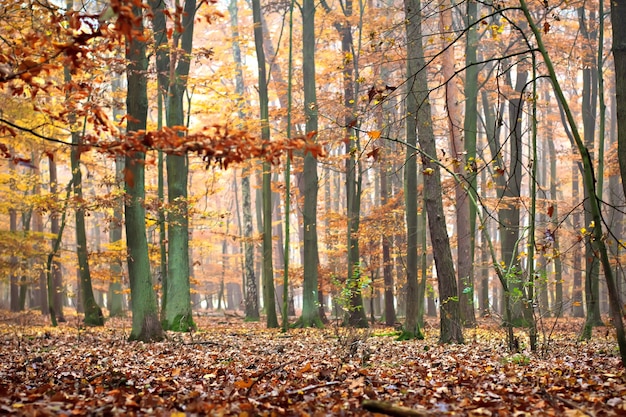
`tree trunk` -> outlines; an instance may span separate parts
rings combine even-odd
[[[344,105],[344,116],[343,120],[345,128],[344,138],[346,158],[345,165],[346,184],[347,242],[347,274],[346,285],[350,295],[349,300],[347,325],[355,327],[369,327],[363,303],[361,288],[362,267],[360,263],[360,255],[358,234],[360,222],[361,190],[362,177],[360,164],[357,159],[359,150],[358,132],[354,128],[358,123],[355,119],[355,85],[354,62],[352,28],[350,20],[353,14],[353,7],[352,0],[344,0],[341,7],[346,18],[342,24],[334,24],[341,37],[343,62],[342,71],[343,77]]]
[[[17,253],[13,252],[10,257],[9,262],[11,268],[10,277],[10,309],[12,312],[16,312],[20,311],[19,298],[19,288],[18,281],[19,279],[17,271],[18,265]],[[11,208],[9,210],[10,231],[13,235],[17,235],[17,213],[15,209]],[[11,162],[10,165],[12,174],[15,175],[15,164]]]
[[[82,139],[78,131],[75,130],[77,126],[71,126],[72,130],[71,135],[73,144],[70,157],[71,161],[73,192],[78,204],[75,213],[76,239],[78,264],[79,271],[81,296],[86,325],[96,326],[100,326],[104,325],[104,318],[101,309],[96,302],[93,292],[88,258],[88,254],[83,193],[82,184],[82,173],[80,164]],[[70,83],[71,79],[71,74],[67,65],[64,69],[65,81]],[[75,117],[71,114],[70,119],[71,125],[75,121]],[[72,6],[71,0],[67,2],[68,11]]]
[[[613,34],[612,51],[614,59],[615,77],[615,86],[617,117],[617,125],[618,158],[624,194],[626,196],[626,31],[622,30],[626,25],[626,0],[615,0],[611,2],[611,20],[613,29],[612,34]]]
[[[168,249],[167,298],[164,304],[165,318],[163,325],[165,329],[185,332],[195,328],[191,307],[189,257],[188,177],[189,169],[188,155],[168,155],[166,159],[168,190],[168,200],[170,207],[168,214]],[[183,97],[187,88],[187,77],[189,73],[193,40],[196,0],[186,0],[182,17],[182,33],[177,29],[174,34],[174,50],[170,50],[170,58],[175,64],[174,78],[169,80],[167,115],[167,124],[169,128],[185,126],[185,117],[183,105]]]
[[[583,58],[583,66],[582,73],[583,77],[582,102],[583,136],[584,144],[588,151],[592,162],[594,162],[595,140],[598,86],[598,72],[595,60]],[[591,339],[592,327],[603,325],[600,315],[599,290],[599,261],[589,240],[585,246],[585,291],[586,319],[581,338],[586,339]],[[583,40],[584,51],[592,51],[596,48],[597,30],[588,30],[584,7],[578,7],[578,13],[580,30]],[[593,191],[584,187],[585,227],[589,227],[593,222],[590,204],[590,197],[588,193]],[[595,13],[592,13],[588,20],[595,25]],[[600,170],[598,176],[604,175]]]
[[[424,184],[425,204],[428,216],[428,221],[438,280],[440,304],[440,343],[463,343],[462,325],[460,319],[457,283],[443,208],[440,169],[436,162],[436,146],[432,123],[431,110],[428,98],[429,92],[427,83],[426,72],[421,70],[425,67],[425,60],[422,42],[421,7],[419,0],[405,0],[405,22],[408,42],[407,49],[407,59],[411,67],[420,70],[407,73],[408,83],[413,91],[408,96],[414,95],[418,108],[417,114],[409,114],[407,120],[415,118],[417,128],[420,134],[420,142],[422,149],[421,158],[424,174]]]
[[[455,187],[456,233],[457,247],[457,267],[460,311],[462,323],[467,327],[475,326],[475,319],[473,301],[473,233],[470,217],[470,201],[467,194],[470,187],[465,181],[466,177],[471,178],[475,175],[472,166],[473,159],[468,155],[461,126],[462,122],[461,93],[455,74],[455,64],[456,60],[454,45],[450,45],[444,40],[442,56],[442,75],[446,81],[445,90],[445,100],[447,112],[450,151],[453,162],[453,169],[459,180]],[[440,13],[440,29],[442,33],[449,33],[453,30],[452,25],[452,10],[451,5],[445,4]],[[475,113],[467,116],[476,117]]]
[[[145,209],[143,205],[145,198],[145,153],[135,152],[125,156],[126,191],[128,196],[125,207],[126,220],[125,224],[128,253],[128,269],[131,293],[132,325],[130,340],[151,341],[161,341],[164,336],[158,314],[157,302],[151,277],[145,221]],[[128,90],[126,103],[128,116],[127,127],[128,133],[146,129],[147,113],[148,108],[146,71],[148,66],[146,55],[146,41],[137,36],[127,39],[126,49]],[[143,21],[139,18],[135,28],[138,33],[143,33]],[[133,9],[134,16],[141,16],[142,12],[141,8],[135,5]]]
[[[262,174],[263,234],[263,295],[265,308],[267,316],[267,328],[279,328],[276,312],[272,251],[272,227],[271,223],[272,215],[271,167],[268,161],[264,161]],[[269,103],[267,81],[266,61],[263,46],[263,32],[261,22],[261,11],[260,0],[252,0],[255,47],[257,59],[261,129],[261,136],[263,140],[269,140],[270,136],[268,107]]]
[[[241,183],[243,222],[243,237],[245,297],[245,314],[246,320],[253,321],[258,321],[260,317],[259,311],[258,292],[254,267],[254,255],[253,230],[250,177],[250,168],[246,165],[242,168],[241,177]],[[231,0],[228,8],[231,19],[232,47],[234,61],[236,66],[235,73],[235,91],[237,95],[239,117],[244,121],[245,115],[242,110],[244,103],[243,98],[244,92],[243,65],[239,41],[238,18],[238,8],[236,0]]]
[[[123,269],[121,260],[113,260],[110,265],[111,279],[109,286],[107,299],[108,303],[109,317],[120,317],[124,315],[123,296],[122,289]],[[113,209],[113,219],[109,226],[109,243],[114,244],[121,242],[123,236],[124,206],[123,197],[118,197],[115,202]],[[124,157],[120,156],[116,156],[115,161],[115,186],[120,188],[124,186]],[[113,77],[111,84],[112,92],[116,93],[121,91],[121,75],[116,73]],[[113,109],[114,121],[123,115],[123,110],[116,105]]]
[[[585,315],[583,302],[582,281],[582,255],[581,244],[575,243],[573,254],[572,274],[573,276],[572,303],[572,317],[584,317]],[[572,197],[573,201],[579,201],[579,170],[577,164],[573,162],[572,169]],[[580,210],[576,210],[573,214],[573,222],[574,230],[578,233],[582,227],[580,219],[581,217]]]
[[[299,325],[306,327],[321,327],[322,323],[317,306],[318,298],[318,267],[319,263],[317,231],[317,211],[318,183],[317,162],[311,153],[307,152],[304,156],[304,163],[302,179],[304,201],[303,208],[303,266],[304,270],[303,287],[303,307]],[[318,114],[316,94],[315,65],[315,0],[303,0],[302,7],[303,68],[304,98],[304,105],[306,121],[306,135],[317,135],[318,125]]]
[[[523,67],[523,63],[517,64],[516,79],[512,96],[508,101],[509,110],[508,117],[510,127],[508,176],[503,195],[505,208],[501,210],[502,217],[501,244],[502,257],[508,272],[506,277],[512,303],[511,308],[512,312],[511,323],[515,326],[524,326],[528,325],[523,313],[524,305],[527,301],[524,283],[524,277],[518,257],[518,248],[520,237],[520,205],[523,160],[522,129],[522,121],[524,101],[523,95],[529,72]],[[511,74],[507,74],[507,78],[512,78]]]
[[[54,314],[55,318],[58,322],[66,322],[63,311],[65,292],[63,283],[62,264],[55,255],[50,263],[49,270],[51,277],[48,290],[51,295],[48,300],[51,315]],[[58,195],[58,191],[57,168],[55,156],[52,152],[48,154],[49,166],[49,173],[50,193],[53,195]],[[50,233],[59,237],[61,227],[59,223],[59,213],[52,211],[50,217]]]
[[[418,155],[416,151],[418,122],[417,117],[421,105],[426,104],[419,101],[418,94],[424,96],[424,92],[417,92],[418,88],[424,88],[425,84],[417,85],[416,75],[421,69],[417,62],[421,53],[421,41],[422,43],[420,8],[419,1],[405,0],[406,31],[409,44],[407,46],[407,76],[410,81],[406,83],[408,90],[406,94],[406,137],[407,143],[404,170],[404,186],[406,230],[406,319],[401,339],[423,338],[418,319],[418,228],[418,217],[417,166]],[[420,128],[420,134],[425,134]]]
[[[394,302],[395,287],[393,273],[393,266],[390,247],[392,236],[388,233],[382,233],[381,236],[383,268],[384,294],[384,310],[385,324],[388,326],[394,326],[396,321],[395,303]],[[386,162],[379,163],[379,171],[380,187],[381,191],[380,195],[381,199],[380,203],[383,208],[388,204],[389,196],[388,171],[388,166]]]

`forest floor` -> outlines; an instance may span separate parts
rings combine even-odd
[[[501,416],[552,415],[561,416],[583,416],[626,415],[626,374],[620,360],[612,328],[595,328],[593,341],[576,341],[583,321],[571,319],[545,320],[546,330],[540,334],[540,350],[534,354],[526,349],[528,337],[519,329],[516,334],[521,343],[519,352],[512,353],[507,350],[504,333],[495,319],[481,319],[478,327],[465,330],[466,343],[462,345],[438,345],[438,321],[427,321],[425,340],[396,341],[393,329],[377,327],[367,330],[346,329],[330,324],[324,329],[293,329],[286,334],[264,328],[263,323],[246,323],[239,317],[215,316],[197,318],[198,331],[190,334],[169,334],[166,342],[147,344],[127,341],[130,319],[110,319],[104,328],[81,328],[76,316],[54,329],[37,312],[15,314],[0,311],[0,414],[35,416],[79,415],[100,416],[127,415],[216,415],[254,416],[259,415],[362,416],[375,415],[363,409],[369,400],[398,407],[399,415],[412,415]]]

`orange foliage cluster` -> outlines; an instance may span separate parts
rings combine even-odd
[[[82,144],[85,150],[93,147],[110,154],[124,154],[158,149],[170,154],[197,153],[207,165],[214,164],[224,168],[233,163],[240,163],[252,158],[264,158],[276,164],[284,152],[307,151],[319,158],[325,151],[312,140],[315,133],[289,140],[264,141],[246,131],[223,125],[214,124],[195,132],[189,132],[183,127],[166,128],[156,131],[142,131],[126,134],[109,119],[110,104],[102,104],[93,99],[99,80],[90,80],[88,75],[103,66],[119,67],[123,62],[118,56],[121,43],[136,36],[148,41],[146,34],[135,32],[136,22],[143,17],[133,15],[132,6],[149,7],[138,0],[113,0],[108,8],[98,15],[72,11],[67,12],[55,5],[46,3],[36,9],[42,20],[42,26],[23,29],[24,33],[14,28],[22,41],[13,45],[12,49],[0,52],[0,87],[5,87],[12,96],[30,101],[34,110],[46,115],[50,120],[65,128],[74,124],[83,117],[89,128],[84,132]],[[27,128],[0,117],[0,133],[13,137],[26,133],[49,141],[65,143],[62,139],[46,136],[37,129]],[[50,108],[36,100],[43,95],[65,97],[66,102],[62,109]],[[20,4],[16,2],[0,11],[6,15],[17,13],[26,18]],[[70,81],[60,83],[58,73],[64,68],[77,76]],[[0,144],[3,157],[16,158],[5,144]]]

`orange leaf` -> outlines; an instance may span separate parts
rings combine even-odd
[[[128,169],[124,169],[124,178],[127,185],[132,188],[134,187],[134,177],[132,171]]]
[[[374,130],[367,133],[370,138],[375,140],[376,139],[380,138],[381,134],[381,131],[377,130]]]
[[[298,371],[301,373],[303,373],[311,371],[312,367],[310,363],[311,362],[306,362],[306,364]]]
[[[254,382],[252,379],[247,378],[244,380],[240,380],[235,382],[234,384],[236,388],[250,388]]]

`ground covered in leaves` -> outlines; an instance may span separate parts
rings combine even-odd
[[[52,329],[34,312],[19,315],[0,314],[0,414],[37,416],[58,415],[108,416],[113,415],[227,415],[244,416],[267,415],[374,415],[363,409],[364,401],[373,400],[414,410],[424,415],[498,416],[552,415],[578,416],[626,415],[626,377],[611,330],[607,328],[596,329],[591,342],[578,342],[576,338],[583,322],[563,319],[549,325],[541,337],[541,351],[533,354],[525,349],[526,336],[520,332],[521,352],[508,352],[502,331],[494,320],[480,322],[479,328],[466,330],[466,345],[438,345],[437,322],[428,322],[425,341],[396,341],[393,330],[379,327],[362,332],[330,325],[325,329],[290,330],[287,334],[265,329],[262,323],[245,323],[239,318],[219,316],[196,318],[199,330],[192,334],[169,334],[167,342],[150,344],[127,342],[130,320],[109,320],[104,328],[81,328],[77,318]]]

